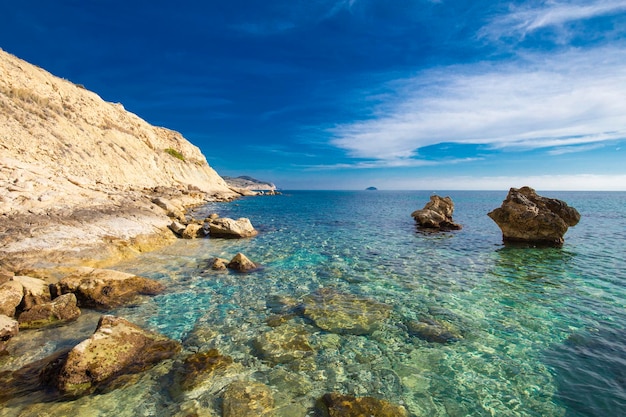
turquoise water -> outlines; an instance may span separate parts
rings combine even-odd
[[[161,280],[168,290],[138,306],[113,311],[127,319],[181,341],[186,351],[203,351],[214,347],[240,364],[239,373],[270,386],[275,394],[277,416],[311,416],[314,401],[326,392],[335,391],[358,396],[370,395],[403,405],[415,416],[621,416],[626,408],[626,193],[542,192],[544,196],[560,198],[579,210],[583,220],[567,232],[563,248],[538,248],[502,245],[500,230],[485,214],[500,205],[507,192],[444,192],[455,201],[455,220],[464,226],[460,232],[430,233],[418,230],[409,214],[429,201],[429,192],[291,192],[281,196],[248,198],[226,204],[212,204],[197,211],[198,218],[215,211],[224,217],[249,217],[260,235],[246,240],[181,240],[172,246],[119,265],[118,269]],[[183,397],[171,395],[164,379],[170,362],[147,372],[136,386],[59,405],[61,411],[78,415],[174,415],[191,403],[214,405],[217,391],[197,392]],[[270,301],[277,296],[293,298],[296,304],[321,288],[388,305],[390,314],[365,335],[321,329],[306,317],[294,313],[282,326],[270,327],[266,321],[275,314]],[[312,349],[305,356],[278,360],[260,349],[258,340],[284,337],[303,333]],[[229,259],[240,251],[263,267],[250,274],[211,271],[207,261],[216,256]],[[413,333],[408,323],[420,320],[441,322],[460,336],[446,343],[431,342]],[[0,415],[17,415],[24,410],[32,410],[37,399],[26,396],[5,409]]]

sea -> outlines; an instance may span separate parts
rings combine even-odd
[[[166,285],[166,291],[141,303],[109,312],[183,343],[183,355],[215,349],[238,365],[223,381],[206,384],[188,393],[174,393],[176,359],[166,361],[138,376],[132,384],[70,401],[43,402],[40,392],[26,392],[2,405],[0,416],[36,415],[119,416],[220,415],[220,397],[227,382],[238,379],[263,383],[274,395],[274,416],[315,416],[315,404],[325,393],[334,392],[358,397],[369,396],[404,406],[410,416],[470,416],[613,417],[626,416],[626,192],[537,192],[542,196],[561,199],[581,212],[581,222],[567,231],[562,247],[536,247],[529,245],[504,245],[500,229],[486,214],[501,205],[508,191],[283,191],[281,195],[243,198],[229,203],[211,203],[192,212],[199,219],[216,212],[223,217],[248,217],[260,234],[249,239],[182,239],[169,246],[111,267],[158,280]],[[388,314],[367,331],[353,332],[321,325],[300,312],[298,305],[323,290],[346,297],[342,308],[363,308],[363,303],[350,304],[350,300],[367,300],[386,307]],[[14,342],[23,354],[20,361],[35,361],[62,347],[72,345],[92,334],[100,313],[86,310],[74,325],[23,333]],[[453,198],[455,221],[463,226],[461,231],[435,232],[418,229],[410,213],[424,207],[432,194]],[[210,259],[217,257],[230,259],[239,251],[260,266],[257,270],[246,274],[211,270]],[[411,329],[411,323],[433,324],[455,336],[437,341]],[[289,353],[289,343],[280,343],[296,333],[308,346]],[[0,371],[22,367],[18,361],[0,358]],[[341,311],[333,319],[363,315],[368,311]],[[291,302],[293,309],[283,314]]]

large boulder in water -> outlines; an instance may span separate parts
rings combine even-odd
[[[454,205],[450,197],[442,197],[435,195],[433,195],[423,209],[414,211],[411,215],[421,227],[442,230],[459,230],[463,227],[452,220],[452,216],[454,209]]]
[[[109,309],[134,302],[139,295],[154,295],[164,291],[164,286],[158,281],[118,271],[105,269],[97,269],[86,267],[76,268],[75,272],[65,277],[56,284],[54,289],[57,294],[75,293],[80,307]]]
[[[242,238],[255,236],[258,232],[253,227],[249,219],[245,218],[240,218],[236,220],[228,218],[211,219],[209,224],[211,237],[238,238]]]
[[[70,397],[77,397],[93,392],[101,385],[112,382],[116,378],[122,375],[137,373],[150,368],[162,360],[170,358],[181,350],[181,344],[162,335],[144,330],[122,318],[106,315],[101,317],[95,332],[91,337],[78,344],[68,352],[66,356],[49,365],[42,376],[54,385],[64,395]]]
[[[531,188],[526,186],[519,189],[511,188],[501,207],[491,211],[488,215],[501,228],[504,242],[523,242],[552,245],[561,245],[564,241],[563,237],[569,227],[577,224],[581,218],[577,210],[560,200],[540,196]]]

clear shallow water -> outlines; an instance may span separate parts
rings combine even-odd
[[[234,203],[210,205],[198,211],[199,217],[215,211],[224,217],[248,217],[260,232],[256,238],[241,240],[181,240],[169,247],[119,265],[115,268],[164,281],[169,290],[137,306],[112,312],[183,342],[189,352],[216,348],[242,365],[240,373],[273,387],[279,416],[308,415],[316,398],[330,391],[383,398],[404,405],[414,416],[620,416],[626,408],[626,263],[624,252],[626,237],[626,193],[542,192],[545,196],[561,198],[579,210],[583,220],[567,232],[563,248],[535,248],[502,246],[500,230],[485,214],[500,205],[507,192],[448,192],[455,203],[454,219],[465,227],[461,231],[437,234],[418,231],[410,214],[429,200],[428,192],[285,192],[283,196],[242,199]],[[266,303],[274,294],[301,300],[321,287],[390,305],[391,313],[378,329],[367,335],[343,335],[321,330],[300,316],[274,329],[265,322],[273,315]],[[146,373],[137,386],[62,404],[60,411],[85,415],[172,415],[189,399],[169,395],[164,379],[166,364]],[[305,333],[314,352],[305,358],[276,364],[260,355],[254,344],[258,338],[280,328]],[[429,319],[449,323],[463,336],[461,340],[445,344],[429,342],[407,332],[407,321]],[[264,267],[250,275],[208,271],[208,260],[216,256],[229,259],[239,251]],[[0,415],[16,415],[38,399],[26,397],[2,411]],[[195,400],[209,402],[200,392]]]

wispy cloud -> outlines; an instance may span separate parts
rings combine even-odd
[[[584,0],[586,1],[571,2],[546,1],[542,7],[533,7],[526,5],[519,7],[513,7],[508,14],[497,17],[481,30],[480,35],[493,39],[512,37],[523,38],[530,33],[540,29],[549,27],[558,28],[573,22],[614,14],[626,11],[626,3],[622,0]]]
[[[422,147],[447,142],[470,144],[483,144],[493,148],[517,147],[530,149],[602,142],[626,137],[626,55],[623,48],[614,47],[594,50],[572,51],[555,55],[530,55],[509,63],[487,63],[443,68],[425,72],[413,78],[394,82],[395,94],[390,95],[383,103],[373,109],[368,119],[336,126],[329,131],[333,136],[331,144],[347,151],[350,157],[391,161],[415,158]]]
[[[574,153],[584,152],[592,150],[604,148],[605,144],[600,143],[598,144],[593,144],[577,146],[573,146],[559,147],[548,151],[548,154],[553,155],[561,155],[565,154]]]
[[[420,167],[457,164],[480,160],[483,158],[458,158],[442,160],[428,160],[405,158],[397,158],[399,159],[387,160],[382,160],[360,161],[353,163],[321,164],[317,165],[311,165],[301,166],[301,168],[310,171],[320,171],[364,169],[389,168],[397,168]]]

